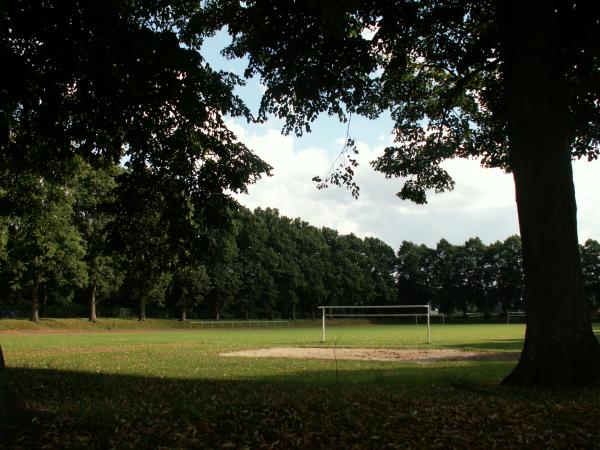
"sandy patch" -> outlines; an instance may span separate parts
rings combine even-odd
[[[513,352],[481,352],[453,349],[398,349],[330,348],[275,347],[271,348],[220,353],[220,356],[231,357],[295,358],[300,359],[328,359],[351,360],[392,361],[405,361],[430,362],[446,360],[513,360],[518,358],[519,353]]]

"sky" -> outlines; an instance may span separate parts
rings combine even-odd
[[[283,121],[273,118],[262,124],[249,124],[239,118],[227,118],[227,124],[239,139],[273,167],[273,176],[264,178],[248,188],[248,194],[236,195],[237,201],[249,208],[277,208],[281,214],[292,218],[299,217],[315,226],[333,228],[344,234],[353,233],[362,238],[368,236],[377,237],[397,249],[404,240],[433,247],[442,237],[454,244],[462,244],[469,238],[478,236],[486,244],[518,234],[518,222],[512,176],[497,169],[483,169],[476,160],[448,160],[443,165],[455,181],[455,190],[439,194],[429,193],[427,205],[416,205],[412,202],[400,200],[395,194],[402,188],[401,179],[386,179],[383,174],[374,171],[368,163],[383,153],[384,148],[393,144],[391,119],[387,116],[373,122],[354,115],[349,125],[340,123],[336,118],[321,117],[311,126],[312,132],[301,137],[281,135]],[[578,211],[579,238],[582,244],[588,238],[600,240],[600,162],[575,161],[573,165]],[[347,130],[357,145],[359,166],[355,172],[355,181],[360,187],[360,196],[355,200],[348,190],[333,186],[319,191],[312,180],[314,176],[325,177],[343,146]],[[228,41],[222,33],[205,44],[202,54],[214,68],[230,71],[241,75],[245,66],[243,61],[228,61],[219,56],[219,51]],[[254,78],[237,91],[252,110],[256,113],[263,89]]]

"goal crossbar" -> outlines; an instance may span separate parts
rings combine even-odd
[[[326,317],[412,317],[427,317],[427,335],[428,343],[431,344],[431,323],[430,319],[432,315],[429,303],[424,305],[394,305],[352,306],[348,305],[344,306],[331,306],[327,305],[317,307],[322,310],[322,337],[321,342],[325,342],[326,321]],[[410,308],[414,309],[421,308],[425,310],[424,312],[414,313],[357,313],[359,314],[340,312],[342,313],[334,312],[332,310],[345,310],[349,309],[353,310],[357,309],[361,310],[376,309],[408,309]]]

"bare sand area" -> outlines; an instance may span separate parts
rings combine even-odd
[[[275,347],[253,350],[247,350],[221,353],[220,356],[233,357],[278,358],[313,359],[363,360],[380,361],[405,361],[426,362],[472,360],[517,360],[519,352],[483,352],[455,349],[393,349],[375,348],[371,349],[365,348],[323,348],[293,347]]]

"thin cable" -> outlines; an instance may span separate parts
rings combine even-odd
[[[349,133],[351,122],[352,116],[352,112],[350,112],[349,115],[346,133],[346,135],[342,149],[338,155],[332,163],[332,164],[328,172],[326,173],[331,174],[336,163],[340,158],[346,151],[348,147],[347,145],[349,138]]]

